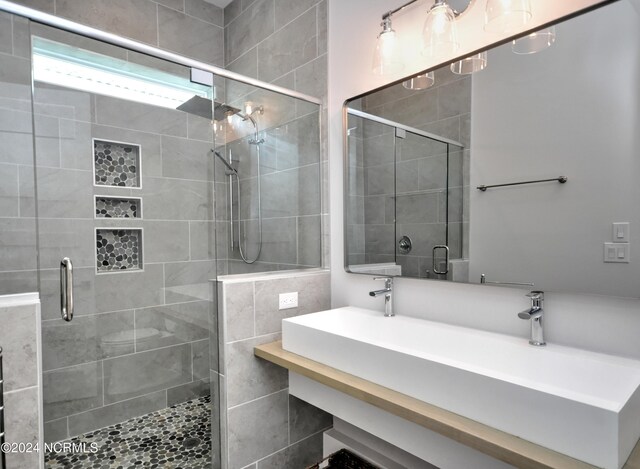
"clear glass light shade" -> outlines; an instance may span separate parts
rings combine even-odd
[[[485,11],[485,30],[489,32],[503,33],[507,33],[516,31],[527,23],[532,18],[532,13],[530,0],[487,0]]]
[[[373,65],[372,69],[374,74],[379,75],[385,75],[394,74],[401,71],[404,67],[398,48],[398,42],[396,34],[394,30],[390,29],[380,33],[377,40],[376,49],[374,54]]]
[[[486,51],[466,58],[456,62],[452,63],[450,67],[451,71],[455,74],[464,75],[471,74],[482,70],[486,68],[487,64],[487,53]]]
[[[556,36],[555,27],[550,27],[533,33],[525,37],[512,41],[512,49],[514,53],[523,55],[537,53],[551,46],[555,42]]]
[[[422,55],[429,57],[440,57],[453,54],[458,50],[459,46],[456,23],[455,25],[455,14],[449,5],[445,3],[436,3],[429,11],[423,27],[423,46]]]
[[[407,80],[402,83],[403,87],[409,90],[422,90],[426,89],[430,87],[435,83],[435,79],[434,72],[428,72],[428,73],[415,76]]]

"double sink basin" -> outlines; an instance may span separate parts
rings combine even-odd
[[[621,469],[640,436],[640,362],[633,360],[550,344],[545,347],[532,347],[525,339],[403,316],[386,318],[379,312],[353,307],[346,307],[283,320],[283,349],[354,375],[596,466],[608,469]]]

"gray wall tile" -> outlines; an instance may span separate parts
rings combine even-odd
[[[48,421],[96,408],[103,405],[102,362],[94,362],[43,373],[44,420]]]
[[[6,413],[5,417],[6,433],[6,441],[13,443],[22,443],[34,445],[39,442],[39,425],[40,421],[38,413],[39,405],[38,389],[35,387],[34,387],[5,395],[5,405]],[[7,454],[7,467],[22,469],[33,468],[39,467],[39,460],[42,454],[36,451],[30,452],[12,452]]]
[[[104,358],[133,353],[135,349],[134,345],[133,322],[133,311],[123,311],[112,313],[75,317],[73,321],[68,323],[57,319],[53,321],[44,321],[42,325],[43,360],[43,370],[50,370],[99,360]]]
[[[326,96],[327,92],[327,55],[325,54],[299,67],[295,72],[295,90],[319,98]]]
[[[210,302],[206,301],[195,302],[161,306],[135,310],[135,327],[137,331],[144,330],[153,330],[153,334],[146,337],[136,337],[136,351],[138,352],[167,346],[192,342],[209,338],[209,328]]]
[[[201,181],[194,181],[160,178],[145,178],[141,194],[144,199],[144,217],[148,220],[206,220],[212,218],[211,208],[212,204],[212,189],[211,184]]]
[[[317,56],[316,12],[315,9],[308,11],[258,44],[258,55],[260,63],[258,78],[265,81],[269,82],[290,71],[308,62]],[[281,5],[281,1],[275,4]]]
[[[223,9],[203,0],[185,0],[185,12],[189,15],[194,16],[202,20],[219,26],[224,27],[224,14]],[[222,47],[222,41],[220,43]],[[222,62],[220,65],[224,65]]]
[[[280,336],[268,335],[269,336],[234,342],[226,346],[226,358],[227,396],[228,406],[232,407],[287,388],[288,384],[288,375],[287,370],[274,364],[258,358],[254,356],[253,350],[255,346],[275,341]]]
[[[163,265],[151,264],[146,266],[144,272],[119,273],[115,274],[101,274],[95,276],[95,306],[97,312],[114,311],[163,304],[163,298]]]
[[[187,383],[192,381],[192,369],[191,348],[190,344],[186,344],[104,360],[104,403],[109,404]]]
[[[78,435],[119,423],[134,417],[139,416],[165,408],[167,405],[166,391],[163,390],[132,399],[78,414],[69,417],[69,431],[70,435]]]
[[[229,443],[229,469],[239,469],[265,455],[271,454],[287,446],[288,442],[288,391],[285,390],[259,399],[237,407],[230,409],[228,413]]]
[[[3,261],[1,270],[8,271],[36,270],[36,252],[35,219],[0,218],[0,257]]]
[[[16,3],[52,14],[54,11],[54,0],[18,0],[14,3]]]
[[[285,25],[295,19],[318,3],[318,0],[278,0],[275,4],[275,16],[276,24],[280,26]],[[300,36],[304,36],[304,33],[300,33]],[[315,15],[315,8],[313,12]],[[308,30],[306,34],[309,34]]]
[[[324,310],[330,308],[330,296],[329,275],[325,274],[317,274],[319,275],[294,277],[255,282],[256,304],[256,335],[262,335],[281,331],[281,320],[285,318]],[[299,308],[279,310],[279,294],[298,291]]]
[[[157,4],[163,5],[178,11],[183,11],[184,13],[185,7],[185,0],[154,0]]]
[[[166,177],[209,181],[213,179],[213,166],[214,162],[211,150],[211,142],[190,140],[181,138],[162,136],[162,166],[163,170],[162,175]]]
[[[245,339],[254,336],[254,285],[252,281],[247,283],[229,284],[224,284],[224,294],[225,298],[224,305],[224,316],[226,320],[226,342],[230,342]]]
[[[216,222],[207,222],[191,221],[189,223],[190,245],[190,260],[211,260],[216,258],[216,240],[219,238],[224,238],[221,242],[226,250],[227,244],[227,229],[222,229],[222,232],[215,232]]]
[[[275,28],[275,15],[274,0],[258,0],[237,16],[225,29],[225,47],[226,53],[225,57],[228,63],[236,59],[274,32]]]
[[[51,443],[63,440],[69,438],[68,425],[68,419],[66,418],[56,420],[47,422],[44,423],[44,442]]]
[[[96,96],[97,117],[97,123],[147,132],[157,133],[181,137],[187,137],[187,115],[183,112],[104,96]]]
[[[257,469],[295,469],[309,467],[317,463],[323,459],[322,445],[323,445],[323,434],[317,434],[296,443],[258,462]]]
[[[11,327],[0,327],[0,344],[3,349],[4,361],[4,391],[9,392],[28,387],[36,386],[38,381],[37,334],[36,309],[34,305],[18,306],[0,308],[0,322]]]
[[[173,388],[167,389],[167,405],[170,406],[185,402],[210,395],[210,388],[209,379],[201,380],[186,384]]]
[[[211,339],[201,340],[196,342],[191,342],[192,349],[193,377],[194,381],[208,379],[210,371],[212,367],[211,362],[210,348],[216,348],[217,348],[217,335],[213,335]],[[210,340],[211,342],[211,347],[210,346]]]
[[[163,48],[177,52],[188,57],[194,58],[215,65],[224,66],[224,32],[223,28],[180,13],[176,11],[162,6],[158,6],[159,46]]]
[[[56,15],[64,17],[80,23],[92,26],[110,32],[151,44],[156,44],[157,36],[156,5],[151,2],[144,2],[133,0],[56,0]]]
[[[20,203],[18,187],[18,166],[16,165],[0,164],[0,217],[18,217],[20,214]]]
[[[297,264],[302,265],[320,267],[322,262],[321,255],[321,247],[318,242],[322,235],[321,226],[321,220],[319,215],[317,216],[298,217],[297,222],[297,231],[298,255]]]
[[[190,262],[171,263],[165,265],[165,301],[170,304],[173,303],[207,300],[211,299],[212,291],[212,287],[209,281],[215,277],[215,262],[211,261],[194,261]]]
[[[190,258],[189,247],[190,236],[189,231],[189,222],[169,221],[143,221],[144,235],[143,239],[144,247],[144,255],[143,262],[151,263],[156,262],[187,261]]]

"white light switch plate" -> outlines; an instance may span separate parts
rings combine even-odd
[[[626,243],[608,243],[604,242],[604,263],[630,263],[630,245]]]
[[[613,223],[613,241],[616,243],[628,243],[630,236],[630,223],[626,222],[622,222],[618,223]]]
[[[279,294],[279,310],[295,308],[298,307],[298,292],[291,292],[289,293],[283,293]]]

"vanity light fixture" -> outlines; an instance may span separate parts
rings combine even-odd
[[[517,54],[522,55],[537,53],[551,46],[555,42],[556,36],[555,28],[554,26],[538,31],[537,31],[522,38],[512,41],[512,51]]]
[[[383,29],[378,36],[373,62],[373,73],[377,75],[387,75],[399,72],[405,67],[399,56],[396,32],[392,28],[390,15],[383,18],[381,25]]]
[[[525,25],[532,17],[532,13],[530,0],[487,0],[485,11],[485,24],[484,29],[489,32],[500,33],[508,33],[513,32]]]
[[[422,54],[427,57],[441,57],[453,54],[458,50],[459,46],[457,30],[455,22],[456,15],[453,9],[449,6],[445,0],[436,0],[434,4],[427,13],[427,17],[425,21],[422,34],[423,42],[423,47]]]
[[[486,68],[487,64],[487,52],[485,51],[478,54],[468,57],[456,62],[452,63],[450,67],[451,71],[455,74],[462,75],[472,74],[482,70]]]
[[[412,90],[422,90],[426,89],[430,87],[435,83],[435,79],[434,72],[428,72],[428,73],[417,75],[409,79],[404,81],[402,84],[405,89]]]

